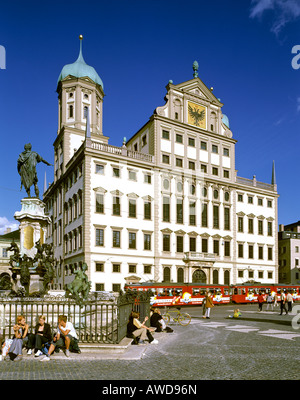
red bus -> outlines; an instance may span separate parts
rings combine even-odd
[[[239,304],[248,303],[257,303],[257,298],[260,291],[266,298],[268,293],[276,294],[278,302],[280,299],[280,290],[286,292],[291,291],[294,302],[300,301],[300,286],[287,284],[271,284],[249,283],[228,286],[228,285],[193,283],[179,283],[161,282],[159,283],[149,282],[144,283],[126,284],[125,289],[148,291],[146,290],[151,290],[153,294],[150,300],[151,305],[161,307],[165,306],[169,307],[174,306],[197,305],[202,305],[203,300],[208,290],[213,294],[213,300],[214,304],[227,304],[231,302]]]
[[[214,304],[223,304],[230,303],[231,288],[227,285],[188,283],[176,283],[160,282],[162,283],[144,282],[146,283],[126,284],[124,289],[139,290],[145,290],[143,291],[151,290],[153,294],[150,300],[151,305],[159,307],[165,306],[169,307],[173,306],[196,305],[201,305],[208,290],[212,293]]]
[[[296,285],[284,284],[270,284],[272,285],[264,284],[257,284],[246,283],[239,285],[232,285],[232,294],[231,301],[238,304],[245,303],[256,303],[259,292],[260,292],[264,295],[266,300],[267,293],[270,293],[277,296],[277,301],[281,300],[280,299],[280,294],[282,290],[286,294],[290,291],[293,297],[293,301],[300,301],[300,286]]]

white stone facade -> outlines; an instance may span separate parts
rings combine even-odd
[[[208,283],[229,284],[240,283],[250,280],[271,283],[278,281],[277,228],[277,188],[275,184],[267,184],[238,177],[235,168],[235,140],[229,128],[222,120],[221,103],[198,77],[178,85],[168,84],[165,105],[157,108],[147,123],[121,147],[110,146],[102,131],[102,88],[89,79],[68,77],[58,84],[59,102],[59,126],[58,135],[54,143],[55,155],[55,180],[43,196],[53,223],[48,230],[47,240],[54,242],[57,265],[57,288],[61,288],[72,279],[72,272],[85,261],[89,267],[88,274],[92,284],[92,290],[122,290],[127,279],[182,282],[202,281]],[[91,122],[90,137],[86,135],[82,111],[85,106],[89,106]],[[74,108],[68,120],[68,104],[70,92]]]

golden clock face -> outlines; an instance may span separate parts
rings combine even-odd
[[[200,105],[192,102],[188,102],[188,124],[190,124],[199,127],[203,129],[206,129],[206,107]]]

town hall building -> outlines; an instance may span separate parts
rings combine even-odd
[[[63,288],[73,277],[74,271],[86,263],[93,290],[118,291],[128,282],[197,282],[223,284],[243,283],[250,280],[265,283],[278,282],[277,229],[278,220],[277,201],[278,197],[274,167],[271,184],[237,176],[235,165],[235,140],[227,116],[222,113],[222,103],[198,76],[198,63],[193,63],[193,78],[177,85],[170,81],[166,87],[165,105],[159,106],[138,132],[123,140],[123,147],[111,146],[102,129],[104,89],[103,82],[94,68],[84,62],[81,39],[79,57],[75,62],[64,66],[57,81],[58,105],[58,130],[54,145],[54,181],[44,193],[44,203],[53,223],[48,227],[47,241],[54,243],[56,263],[56,289]]]

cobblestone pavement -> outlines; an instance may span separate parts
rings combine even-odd
[[[299,352],[300,338],[300,329],[295,329],[290,325],[280,325],[275,321],[291,320],[291,316],[278,316],[279,311],[258,313],[256,306],[240,306],[243,316],[253,317],[253,320],[235,320],[226,318],[233,310],[233,305],[213,307],[210,321],[201,318],[202,308],[190,308],[186,310],[193,316],[190,325],[183,327],[175,324],[173,333],[161,333],[156,335],[159,341],[158,345],[134,346],[129,346],[124,355],[104,356],[86,353],[72,355],[70,360],[63,355],[54,355],[49,363],[40,362],[32,356],[24,356],[24,360],[17,362],[10,362],[4,361],[0,363],[0,380],[133,380],[237,380],[298,380],[300,372],[300,356]],[[266,321],[273,318],[274,322]]]

